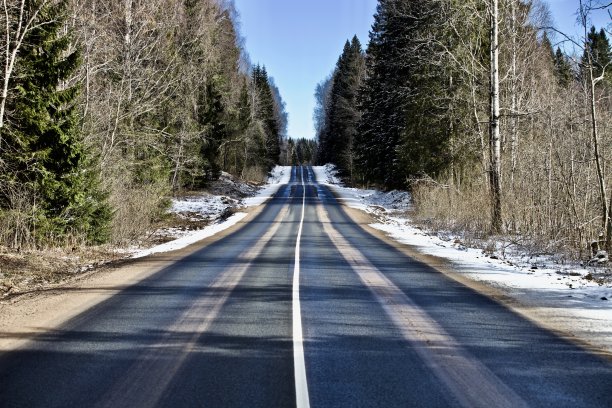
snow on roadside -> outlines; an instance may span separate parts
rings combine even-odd
[[[157,253],[167,252],[187,247],[187,246],[214,235],[234,225],[243,219],[248,213],[238,212],[229,217],[224,221],[207,226],[202,229],[194,231],[190,231],[179,238],[147,249],[137,251],[131,258],[138,258]]]
[[[185,219],[192,221],[214,221],[201,229],[191,230],[183,228],[168,228],[163,231],[165,235],[174,238],[168,242],[163,243],[150,248],[130,251],[132,258],[138,258],[157,253],[167,252],[183,248],[227,229],[241,221],[248,214],[244,212],[232,212],[236,209],[258,206],[273,196],[282,185],[289,182],[291,174],[291,166],[276,166],[271,172],[267,182],[251,196],[240,199],[236,199],[223,195],[215,195],[206,192],[193,196],[178,198],[173,198],[169,212],[174,213]],[[224,174],[220,181],[243,194],[251,193],[251,188],[244,183],[239,182]]]
[[[243,201],[245,207],[258,206],[273,196],[283,184],[287,184],[290,179],[292,166],[276,166],[272,171],[266,184],[254,196],[245,198]]]
[[[395,190],[388,192],[382,192],[375,190],[361,189],[346,187],[342,184],[333,165],[328,164],[324,166],[314,166],[313,168],[316,178],[319,183],[332,187],[337,196],[339,201],[343,202],[350,207],[368,212],[376,212],[380,210],[395,212],[396,211],[405,211],[411,208],[411,197],[408,192]]]
[[[456,237],[440,237],[416,227],[404,212],[411,207],[409,193],[392,191],[388,193],[344,187],[337,179],[333,166],[314,167],[318,180],[331,187],[340,200],[350,207],[374,214],[379,221],[370,226],[386,233],[396,241],[412,246],[420,252],[449,260],[453,265],[455,271],[473,280],[485,283],[502,291],[545,317],[548,322],[600,347],[612,352],[612,284],[595,280],[592,275],[597,275],[594,268],[582,266],[578,263],[560,264],[550,257],[533,257],[522,253],[507,251],[503,257],[498,253],[486,254],[480,249],[468,248]]]

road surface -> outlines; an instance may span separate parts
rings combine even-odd
[[[460,284],[365,231],[350,218],[328,189],[317,183],[311,168],[294,166],[290,180],[251,222],[229,235],[207,245],[14,350],[0,355],[0,407],[358,407],[612,407],[612,363],[540,328],[500,304]]]

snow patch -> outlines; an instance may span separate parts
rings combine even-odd
[[[248,207],[261,205],[275,194],[281,186],[289,182],[291,175],[291,166],[276,166],[271,172],[267,182],[257,193],[255,196],[245,198],[243,201],[244,206]]]
[[[223,173],[220,179],[213,187],[212,191],[232,192],[238,195],[251,195],[241,199],[232,198],[225,195],[217,195],[206,192],[191,196],[178,198],[174,198],[169,212],[189,221],[213,221],[213,223],[200,229],[192,230],[187,230],[183,228],[168,228],[163,230],[163,236],[172,238],[170,241],[150,248],[130,251],[133,258],[138,258],[153,254],[172,251],[184,248],[194,243],[214,235],[240,222],[248,214],[244,212],[233,213],[234,209],[257,206],[271,198],[281,186],[289,182],[291,175],[291,166],[276,166],[270,173],[267,183],[257,190],[253,189],[251,185],[237,180],[227,173]]]
[[[139,258],[153,254],[172,251],[184,248],[192,244],[216,234],[236,224],[244,218],[248,213],[235,213],[224,221],[206,227],[200,230],[192,231],[177,239],[146,249],[138,251],[132,255],[133,258]]]
[[[405,211],[411,209],[411,197],[408,192],[395,190],[388,192],[383,192],[372,189],[362,189],[346,187],[344,185],[338,177],[336,169],[334,165],[328,164],[324,166],[314,166],[313,168],[317,181],[321,184],[326,185],[332,188],[339,200],[350,207],[372,213],[383,212],[393,213],[400,211]]]

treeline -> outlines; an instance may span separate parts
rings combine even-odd
[[[355,184],[378,186],[385,189],[409,188],[413,193],[418,215],[440,227],[472,232],[478,235],[506,233],[517,243],[531,243],[543,249],[581,255],[592,240],[606,240],[609,248],[612,237],[612,153],[612,73],[610,44],[605,31],[589,26],[589,15],[596,7],[595,2],[582,2],[578,13],[584,32],[580,40],[571,39],[551,27],[547,5],[536,1],[512,0],[422,1],[380,0],[365,55],[360,52],[357,41],[347,44],[332,75],[317,87],[316,119],[320,162],[332,161]],[[562,43],[575,52],[567,56],[558,45]],[[556,38],[556,48],[549,38]]]
[[[225,171],[253,181],[261,181],[278,160],[286,143],[287,116],[280,94],[263,66],[251,66],[237,30],[237,15],[231,0],[133,0],[111,1],[83,0],[9,0],[4,2],[0,27],[0,51],[2,58],[0,109],[0,244],[17,248],[36,246],[130,241],[142,235],[165,210],[171,192],[202,187]]]
[[[287,140],[285,152],[284,153],[281,159],[281,163],[285,165],[291,165],[295,166],[308,164],[311,165],[315,163],[317,152],[317,142],[313,139],[302,138],[296,139],[291,138]]]

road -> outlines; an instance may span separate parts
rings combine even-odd
[[[372,407],[612,407],[612,363],[541,328],[493,300],[412,259],[392,245],[368,233],[350,218],[326,186],[318,184],[310,167],[294,167],[290,183],[282,187],[253,220],[236,231],[196,251],[12,351],[0,355],[0,407]]]

